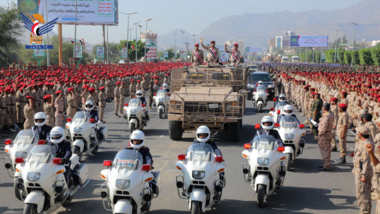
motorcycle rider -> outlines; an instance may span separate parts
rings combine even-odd
[[[296,118],[299,125],[300,123],[297,117],[293,112],[293,107],[290,105],[286,105],[284,108],[284,112],[285,112],[284,114],[280,114],[278,118],[278,123],[282,117],[285,116],[292,116]]]
[[[141,101],[141,103],[147,105],[147,103],[145,97],[143,97],[143,94],[141,90],[138,90],[136,93],[136,98],[139,98]],[[149,120],[149,112],[148,108],[145,112],[145,116],[147,121]]]
[[[90,118],[96,119],[94,120],[97,122],[99,118],[98,115],[98,111],[96,110],[94,110],[94,104],[92,100],[87,100],[85,104],[85,108],[86,112],[88,112],[90,116]]]
[[[283,147],[284,145],[282,140],[278,132],[278,131],[273,129],[274,127],[275,122],[274,122],[272,117],[270,116],[264,116],[261,121],[261,128],[258,130],[257,131],[254,137],[251,141],[250,143],[252,146],[253,142],[253,140],[260,132],[260,135],[269,135],[273,136],[276,140],[279,147]]]
[[[170,92],[170,88],[169,90],[168,85],[169,84],[165,83],[162,85],[163,90],[166,90],[166,92]]]
[[[278,101],[274,102],[274,107],[276,107],[277,103],[280,103],[278,102],[283,103],[289,104],[286,99],[286,95],[284,94],[280,94],[278,98]]]
[[[39,112],[34,115],[34,121],[36,126],[33,127],[33,129],[38,131],[39,136],[39,140],[45,140],[45,141],[49,139],[50,137],[50,132],[52,129],[52,127],[47,125],[46,126],[47,119],[47,115],[43,112]]]
[[[69,161],[72,155],[71,147],[71,143],[69,141],[65,140],[64,141],[65,135],[65,133],[63,128],[58,126],[56,126],[51,130],[50,135],[50,141],[52,145],[54,145],[56,153],[55,156],[57,158],[61,158],[61,164],[64,164],[66,170],[64,173],[67,182],[69,187],[72,185],[71,179],[71,170],[69,166]]]

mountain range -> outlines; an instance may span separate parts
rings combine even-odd
[[[251,47],[255,46],[268,47],[268,39],[283,35],[283,31],[295,30],[296,35],[329,35],[329,42],[335,41],[336,33],[335,29],[339,29],[338,36],[341,37],[345,35],[349,42],[353,42],[354,32],[354,26],[352,22],[358,23],[356,30],[356,40],[360,41],[365,38],[367,41],[376,40],[380,40],[380,0],[363,0],[362,2],[343,9],[328,11],[314,10],[302,12],[292,12],[286,11],[271,13],[249,14],[229,16],[221,19],[213,23],[196,36],[196,42],[198,42],[199,38],[203,38],[207,41],[215,40],[219,44],[223,44],[228,40],[241,40],[245,42],[245,46]],[[174,37],[173,33],[177,33],[177,47],[181,45],[181,29],[178,29],[169,34],[158,36],[158,46],[163,47],[172,47],[174,44]],[[191,45],[193,38],[191,34],[185,33],[189,38]]]

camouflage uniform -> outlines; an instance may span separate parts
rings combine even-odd
[[[331,105],[331,111],[333,114],[334,119],[333,126],[337,127],[338,118],[339,118],[338,112],[338,108],[337,105]],[[336,142],[335,137],[337,128],[336,130],[336,128],[332,130],[332,135],[333,135],[331,143],[333,148],[336,148]]]
[[[331,141],[333,137],[332,133],[332,129],[334,120],[333,114],[331,111],[329,112],[324,113],[323,117],[321,117],[319,121],[318,132],[318,143],[322,157],[324,162],[323,166],[327,169],[331,169],[330,161],[331,153]]]
[[[347,149],[346,146],[346,140],[348,131],[349,121],[349,117],[346,111],[341,113],[339,113],[339,118],[337,122],[337,133],[339,141],[339,145],[340,149],[341,158],[345,158],[346,156]],[[344,134],[344,138],[341,138],[341,135],[345,126],[347,126]]]
[[[315,99],[314,102],[312,110],[313,114],[312,115],[312,120],[315,116],[315,120],[314,121],[318,122],[321,117],[321,112],[323,105],[323,101],[319,98],[317,99]],[[318,135],[318,127],[314,127],[313,125],[313,129],[312,127],[315,137],[319,136]],[[330,141],[330,146],[331,144],[331,139]]]

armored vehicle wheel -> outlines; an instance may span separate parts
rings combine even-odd
[[[183,134],[182,130],[182,126],[181,121],[169,121],[169,136],[171,140],[173,140],[177,141],[182,139],[182,134]]]
[[[235,142],[239,142],[240,140],[240,123],[238,122],[234,123],[231,123],[227,124],[226,130],[229,141]]]

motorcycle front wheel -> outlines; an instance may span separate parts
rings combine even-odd
[[[199,201],[192,201],[192,205],[191,214],[201,214],[201,205]]]
[[[25,204],[24,209],[24,210],[23,214],[37,214],[37,205],[35,204]]]
[[[14,178],[14,187],[15,195],[18,200],[22,201],[20,190],[17,188],[18,181],[17,183],[17,178]]]
[[[83,156],[83,152],[80,151],[80,147],[78,146],[74,146],[73,152],[75,155],[76,153],[80,162]]]
[[[163,110],[160,109],[159,112],[159,118],[162,119],[164,118],[164,114]]]
[[[292,155],[291,153],[287,153],[286,156],[286,171],[289,171],[291,169],[291,165]]]
[[[131,135],[132,133],[136,128],[135,129],[135,124],[131,123],[129,126],[130,132]]]
[[[264,202],[266,187],[265,185],[258,185],[258,189],[257,198],[258,205],[259,207],[263,207],[264,206]]]

